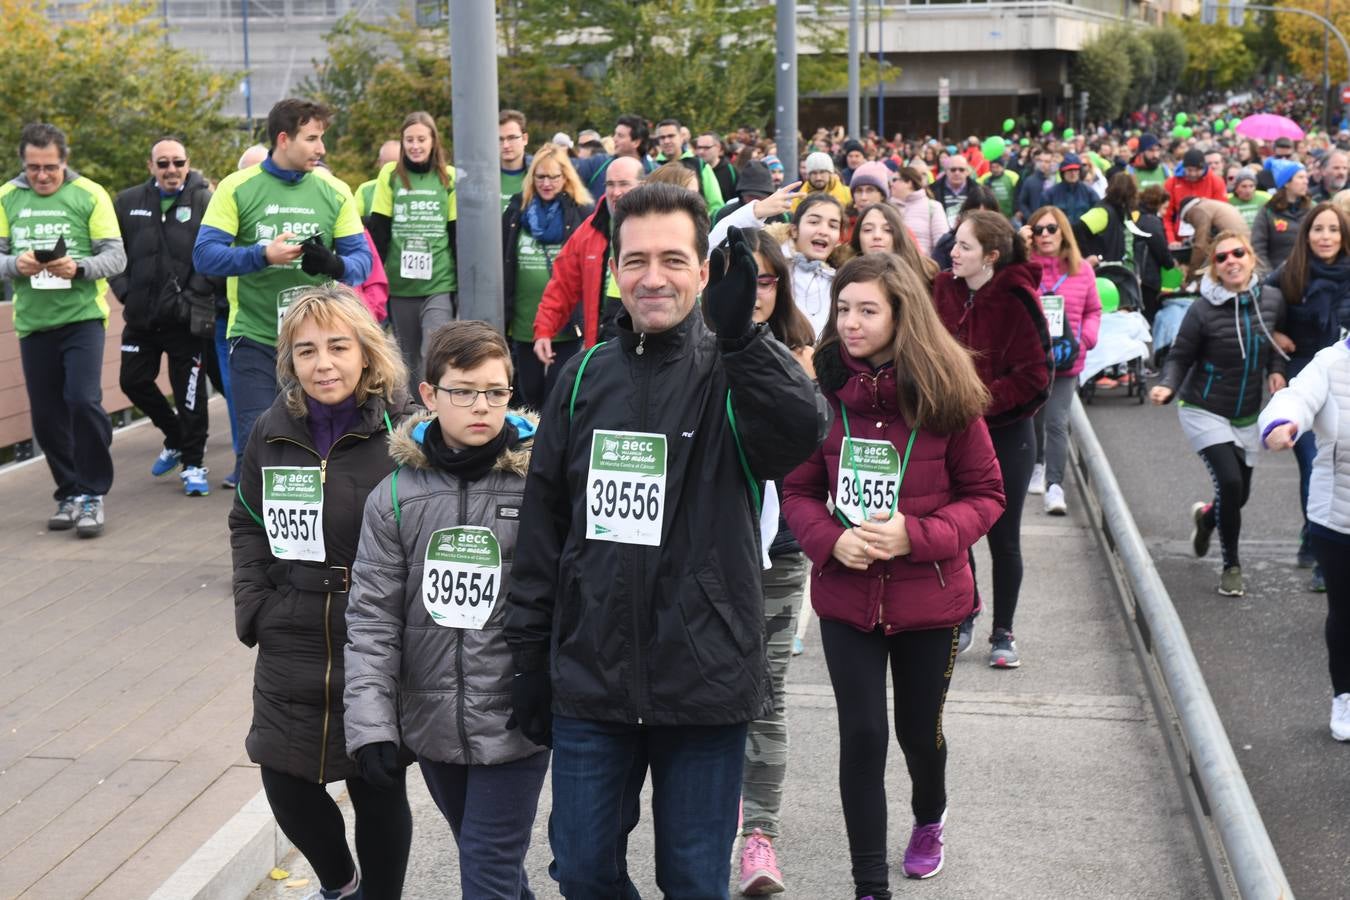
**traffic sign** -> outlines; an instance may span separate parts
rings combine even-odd
[[[939,78],[938,97],[938,120],[939,124],[946,124],[950,122],[950,84],[949,79],[945,77]]]
[[[1350,85],[1349,85],[1342,88],[1341,95],[1341,100],[1343,104],[1350,105]]]

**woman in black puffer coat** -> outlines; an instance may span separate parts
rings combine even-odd
[[[404,392],[407,376],[398,348],[384,336],[350,288],[330,283],[305,292],[289,309],[278,334],[278,399],[256,422],[245,450],[235,502],[229,518],[233,556],[236,629],[241,642],[258,650],[254,681],[254,715],[245,745],[250,759],[261,766],[262,783],[279,826],[316,870],[323,898],[397,899],[400,895],[412,836],[402,764],[345,755],[343,702],[347,593],[367,495],[395,466],[388,453],[388,434],[410,407]],[[323,786],[345,780],[356,814],[360,876],[347,844],[342,814]]]
[[[1278,294],[1263,290],[1255,274],[1257,258],[1247,237],[1226,230],[1214,240],[1198,297],[1188,310],[1169,353],[1160,382],[1150,393],[1154,404],[1163,404],[1180,394],[1179,419],[1186,436],[1207,467],[1216,490],[1212,503],[1196,502],[1190,511],[1194,524],[1191,543],[1198,558],[1206,555],[1214,528],[1219,528],[1223,559],[1219,594],[1241,597],[1244,591],[1238,554],[1242,507],[1248,499],[1253,469],[1261,443],[1257,422],[1265,386],[1273,393],[1285,385],[1285,358],[1274,342],[1273,333],[1283,324],[1284,302]]]

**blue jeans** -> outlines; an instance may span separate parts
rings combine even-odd
[[[640,791],[649,768],[652,775],[656,883],[664,896],[673,900],[729,897],[730,854],[735,840],[747,725],[657,727],[590,721],[555,715],[553,721],[553,805],[548,828],[554,859],[549,871],[568,900],[632,899],[639,896],[627,873],[627,837],[638,821]]]
[[[534,900],[524,867],[540,794],[549,764],[549,752],[543,751],[520,760],[496,765],[459,765],[418,758],[428,791],[451,827],[458,849],[462,897],[507,900]]]
[[[231,393],[234,400],[236,432],[236,472],[242,463],[242,455],[252,428],[258,417],[271,407],[277,396],[275,347],[265,345],[245,337],[232,338],[229,359]]]
[[[232,439],[232,447],[237,457],[242,455],[243,447],[237,424],[232,389],[232,380],[230,370],[230,344],[226,337],[228,316],[220,315],[216,320],[214,343],[220,374],[222,390],[226,400]]]

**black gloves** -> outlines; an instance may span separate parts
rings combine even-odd
[[[302,242],[303,252],[301,264],[302,271],[310,275],[326,275],[334,279],[341,279],[345,273],[345,265],[340,256],[325,246],[321,236],[316,234]]]
[[[756,281],[758,269],[753,255],[739,227],[730,227],[725,242],[713,251],[710,258],[709,280],[702,296],[709,322],[720,339],[733,341],[742,338],[751,330],[756,299]]]
[[[506,723],[506,729],[519,729],[522,735],[534,743],[546,747],[551,747],[551,681],[548,671],[516,673],[512,681],[512,697],[513,711]]]
[[[393,742],[386,741],[369,744],[357,749],[355,757],[362,778],[376,787],[384,789],[395,789],[398,785],[398,776],[403,769],[398,760],[398,746]]]
[[[63,236],[59,236],[57,241],[53,248],[49,250],[34,250],[34,257],[39,263],[46,264],[62,258],[67,255],[67,246]]]

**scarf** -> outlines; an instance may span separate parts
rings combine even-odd
[[[468,482],[478,481],[492,470],[501,454],[519,442],[519,435],[515,425],[509,418],[500,433],[485,445],[457,450],[450,447],[445,443],[443,433],[437,420],[433,419],[426,428],[421,440],[422,448],[432,466]]]
[[[546,204],[536,195],[526,209],[524,217],[527,230],[538,241],[545,244],[561,244],[564,237],[564,227],[562,203],[557,198]]]
[[[1311,256],[1309,260],[1309,279],[1304,291],[1302,302],[1318,312],[1318,326],[1324,334],[1335,330],[1338,338],[1340,329],[1332,324],[1336,322],[1337,309],[1350,284],[1350,260],[1342,254],[1329,263]]]
[[[336,404],[327,405],[309,396],[305,397],[307,409],[309,413],[308,422],[309,430],[315,444],[315,449],[319,456],[326,458],[329,454],[334,443],[351,429],[360,419],[360,411],[354,395]]]

